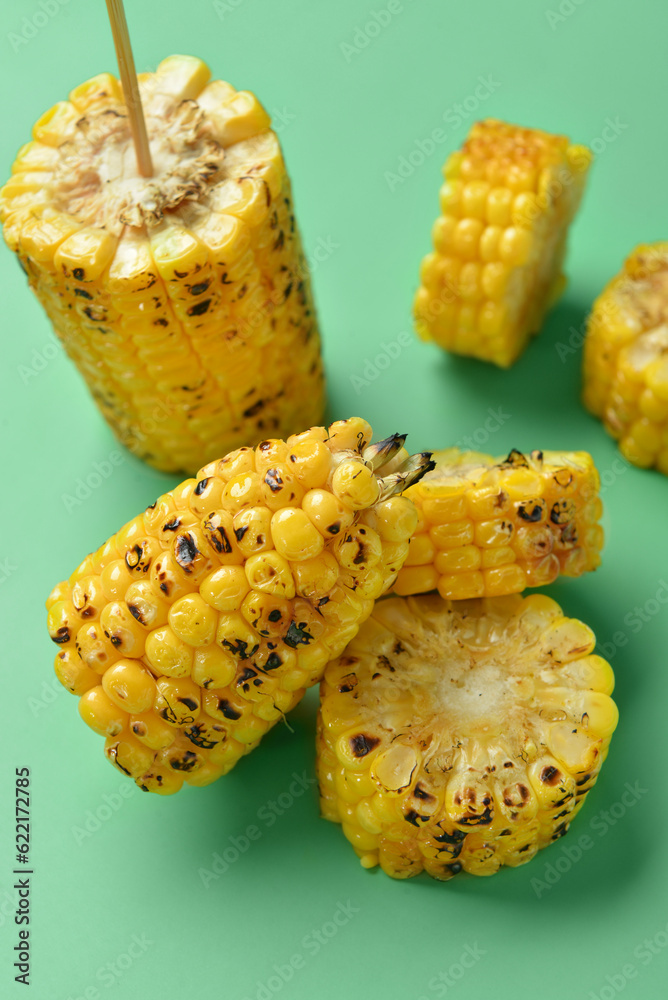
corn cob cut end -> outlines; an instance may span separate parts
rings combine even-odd
[[[517,866],[527,862],[541,849],[565,834],[595,782],[617,722],[617,709],[610,696],[614,682],[610,664],[593,654],[594,636],[583,623],[563,617],[558,604],[543,595],[450,602],[431,595],[408,599],[390,598],[378,602],[372,615],[340,658],[327,666],[322,683],[317,742],[317,762],[323,816],[339,823],[365,868],[378,865],[393,878],[411,877],[425,871],[436,879],[447,880],[463,870],[478,875],[493,875],[501,865]]]
[[[230,770],[321,676],[328,659],[339,655],[373,608],[374,600],[391,587],[406,555],[418,519],[413,503],[400,493],[431,467],[430,455],[403,457],[403,436],[370,445],[371,427],[358,417],[281,439],[270,439],[232,452],[160,498],[82,562],[69,579],[57,585],[47,601],[49,634],[59,648],[54,668],[62,684],[78,697],[81,718],[105,740],[105,757],[144,790],[170,795],[186,784],[205,786]]]
[[[539,330],[546,312],[562,292],[566,281],[561,271],[568,229],[581,199],[592,153],[584,147],[570,144],[567,138],[490,119],[475,124],[461,150],[452,154],[444,166],[445,182],[440,193],[441,214],[432,232],[434,249],[423,261],[414,311],[417,332],[421,339],[434,341],[446,350],[488,361],[504,368],[513,364],[524,350],[531,335]]]
[[[583,358],[583,403],[594,415],[603,419],[606,429],[617,440],[624,459],[642,468],[655,467],[668,475],[668,242],[639,245],[628,257],[621,272],[613,278],[596,301],[589,318]]]
[[[152,178],[138,176],[128,121],[118,81],[105,73],[86,82],[42,117],[33,129],[33,140],[19,152],[10,181],[0,191],[0,211],[6,241],[19,260],[67,352],[83,376],[99,408],[121,442],[136,455],[162,471],[189,473],[228,451],[272,435],[284,437],[323,419],[324,381],[310,277],[294,215],[290,183],[278,141],[266,112],[253,95],[209,78],[208,66],[193,57],[171,56],[139,81],[154,166]]]

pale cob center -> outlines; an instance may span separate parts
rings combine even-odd
[[[138,172],[128,117],[119,107],[86,114],[75,123],[71,137],[59,147],[53,173],[52,190],[54,207],[71,215],[81,224],[103,227],[119,236],[125,224],[135,227],[158,225],[167,210],[177,208],[184,200],[202,200],[208,182],[216,180],[224,160],[224,151],[213,135],[213,129],[204,111],[192,100],[170,100],[163,95],[149,92],[144,104],[145,115],[154,170],[152,178],[143,178]]]
[[[570,720],[581,724],[569,733],[559,726],[559,742],[574,758],[583,753],[585,745],[596,739],[593,708],[589,713],[570,710],[565,698],[562,703],[551,693],[551,687],[569,687],[572,682],[567,670],[558,678],[559,665],[590,655],[595,642],[590,629],[578,621],[560,618],[556,604],[536,596],[524,608],[524,618],[520,618],[521,599],[513,596],[503,601],[462,601],[450,606],[435,598],[420,598],[419,603],[381,602],[373,617],[396,631],[398,637],[390,651],[381,641],[376,659],[363,660],[359,676],[358,705],[367,722],[394,731],[386,753],[397,759],[397,744],[414,747],[417,754],[402,757],[416,765],[419,752],[428,783],[446,784],[457,748],[466,742],[482,740],[477,753],[486,758],[485,741],[494,740],[514,767],[522,769],[522,760],[535,759],[540,748],[550,744],[550,724]],[[592,718],[592,732],[587,719],[581,728],[584,714]],[[349,664],[352,673],[356,670],[354,653]],[[370,682],[369,673],[378,675],[375,684]]]

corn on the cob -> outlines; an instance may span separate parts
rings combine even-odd
[[[371,427],[358,417],[282,439],[270,439],[211,463],[132,520],[54,589],[47,603],[49,634],[61,647],[54,664],[58,678],[80,701],[80,715],[96,732],[106,737],[105,756],[146,790],[169,794],[183,784],[205,785],[225,773],[318,681],[328,660],[339,654],[372,609],[374,600],[393,584],[418,518],[412,502],[398,493],[432,466],[427,454],[403,460],[401,435],[370,446]]]
[[[178,55],[162,61],[156,72],[139,78],[155,170],[153,178],[138,177],[119,81],[105,73],[81,85],[35,123],[32,141],[21,149],[13,166],[13,175],[0,194],[0,212],[6,241],[17,256],[66,349],[116,435],[135,454],[164,471],[193,471],[217,456],[270,435],[285,436],[322,419],[324,396],[318,332],[307,269],[294,219],[289,179],[269,117],[253,95],[220,81],[209,82],[209,68],[198,59]]]
[[[592,155],[585,146],[571,145],[567,138],[490,119],[475,124],[461,150],[451,154],[444,167],[445,182],[440,193],[441,214],[432,230],[434,252],[425,257],[421,270],[421,284],[414,303],[418,335],[456,353],[473,356],[508,368],[523,351],[531,335],[539,330],[546,312],[562,292],[565,282],[561,269],[565,253],[568,228],[578,208]]]
[[[339,823],[366,868],[377,865],[394,878],[410,877],[423,871],[444,881],[463,870],[479,875],[492,875],[502,865],[519,866],[566,832],[596,779],[617,721],[617,709],[610,696],[615,681],[608,662],[593,654],[594,635],[581,621],[564,618],[556,602],[540,594],[449,603],[432,594],[418,598],[381,600],[341,657],[327,666],[322,683],[318,731],[318,768],[323,816]]]
[[[589,319],[584,351],[584,403],[593,414],[602,418],[609,433],[618,440],[621,452],[629,462],[642,467],[655,467],[668,475],[668,242],[638,246],[627,259],[621,272],[613,278],[596,301]]]
[[[395,583],[395,592],[403,596],[437,589],[443,598],[454,600],[507,595],[552,582],[559,575],[578,576],[599,566],[604,531],[598,523],[603,508],[598,495],[599,476],[590,456],[583,452],[534,451],[527,456],[513,450],[504,461],[477,453],[452,449],[434,453],[436,468],[405,493],[414,501],[419,513],[418,527],[410,543],[409,555]]]

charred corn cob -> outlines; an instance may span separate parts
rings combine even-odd
[[[105,73],[84,83],[40,118],[13,165],[13,175],[0,194],[0,212],[6,241],[17,257],[64,345],[117,437],[135,454],[162,470],[192,472],[217,456],[270,435],[283,436],[320,421],[324,403],[319,338],[306,265],[294,219],[289,179],[269,117],[253,95],[220,81],[209,82],[209,68],[198,59],[176,55],[163,61],[155,73],[139,76],[155,172],[148,180],[137,175],[129,127],[118,80]]]
[[[513,450],[504,461],[477,453],[452,449],[434,453],[436,468],[405,493],[414,501],[419,513],[418,527],[410,543],[409,555],[393,589],[402,596],[438,589],[443,598],[453,600],[507,595],[552,582],[559,575],[578,576],[599,566],[604,531],[597,522],[602,512],[598,474],[590,456],[583,452],[533,452],[527,456]]]
[[[502,865],[519,866],[566,832],[596,780],[617,721],[617,708],[610,697],[614,681],[609,663],[592,653],[595,636],[582,622],[563,617],[557,603],[539,594],[448,603],[432,594],[418,598],[382,600],[341,657],[327,666],[322,684],[317,743],[322,812],[326,818],[339,823],[366,868],[379,864],[388,875],[401,879],[425,872],[444,881],[463,870],[479,875],[492,875]]]
[[[451,154],[444,167],[445,182],[440,191],[441,214],[432,231],[434,250],[423,261],[414,310],[418,335],[456,353],[473,356],[508,368],[523,351],[531,335],[539,330],[546,312],[562,292],[565,282],[561,269],[565,254],[567,231],[579,205],[592,155],[585,146],[571,145],[567,138],[490,119],[475,124],[461,150]]]
[[[410,499],[397,494],[431,467],[428,454],[397,459],[406,436],[396,436],[370,446],[371,427],[358,417],[281,440],[268,438],[254,449],[245,447],[209,464],[127,524],[54,589],[47,602],[49,633],[60,648],[54,664],[59,681],[79,698],[79,713],[94,731],[105,737],[105,756],[146,790],[169,794],[184,783],[203,786],[230,770],[320,677],[328,659],[339,654],[372,609],[375,598],[391,586],[405,556],[418,516]]]
[[[584,351],[584,403],[592,413],[602,418],[609,433],[618,440],[621,452],[629,462],[642,467],[655,467],[668,475],[668,242],[638,246],[627,259],[621,272],[613,278],[596,301],[589,319]]]

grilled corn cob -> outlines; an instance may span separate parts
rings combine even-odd
[[[592,413],[602,418],[609,433],[618,440],[621,452],[629,462],[642,467],[655,467],[668,475],[668,242],[638,246],[627,259],[621,272],[613,278],[596,301],[589,319],[584,351],[584,403]]]
[[[13,176],[0,193],[0,212],[6,241],[18,258],[64,345],[117,437],[135,454],[163,471],[193,471],[221,454],[271,435],[283,436],[320,421],[324,403],[319,338],[306,265],[294,219],[289,179],[269,117],[253,95],[220,81],[209,82],[209,68],[198,59],[178,55],[164,60],[154,74],[140,75],[140,87],[156,174],[147,180],[138,176],[119,81],[105,73],[84,83],[40,118],[13,165]]]
[[[566,281],[561,271],[568,228],[579,206],[592,153],[584,146],[571,145],[567,138],[490,119],[475,124],[461,150],[451,154],[444,167],[445,182],[440,193],[441,214],[432,231],[434,251],[424,258],[414,310],[418,335],[456,353],[473,356],[508,368],[523,351],[531,335],[539,330],[546,311],[562,293]]]
[[[319,680],[327,660],[339,654],[372,609],[374,600],[393,584],[417,521],[415,507],[400,491],[431,467],[428,454],[404,460],[401,435],[370,446],[371,427],[358,417],[287,438],[265,440],[254,449],[244,447],[205,467],[132,520],[54,589],[47,602],[49,635],[61,647],[54,664],[58,679],[77,697],[84,722],[105,738],[105,756],[146,790],[169,794],[183,784],[205,785],[225,773]]]
[[[557,603],[539,594],[448,603],[432,594],[418,598],[382,600],[341,657],[327,666],[322,683],[317,743],[322,812],[327,819],[340,823],[365,868],[379,865],[388,874],[399,879],[425,872],[444,881],[463,870],[479,875],[492,875],[502,864],[516,866],[529,861],[538,850],[566,833],[597,777],[617,721],[617,708],[610,697],[614,681],[609,663],[592,653],[595,636],[583,623],[563,617]]]
[[[438,589],[443,598],[453,600],[507,595],[552,582],[560,574],[574,577],[599,566],[604,531],[597,522],[602,512],[598,474],[590,456],[583,452],[533,452],[527,456],[513,450],[504,461],[477,453],[452,449],[434,453],[436,468],[405,493],[414,501],[419,513],[418,527],[410,543],[409,555],[393,589],[402,596]]]

